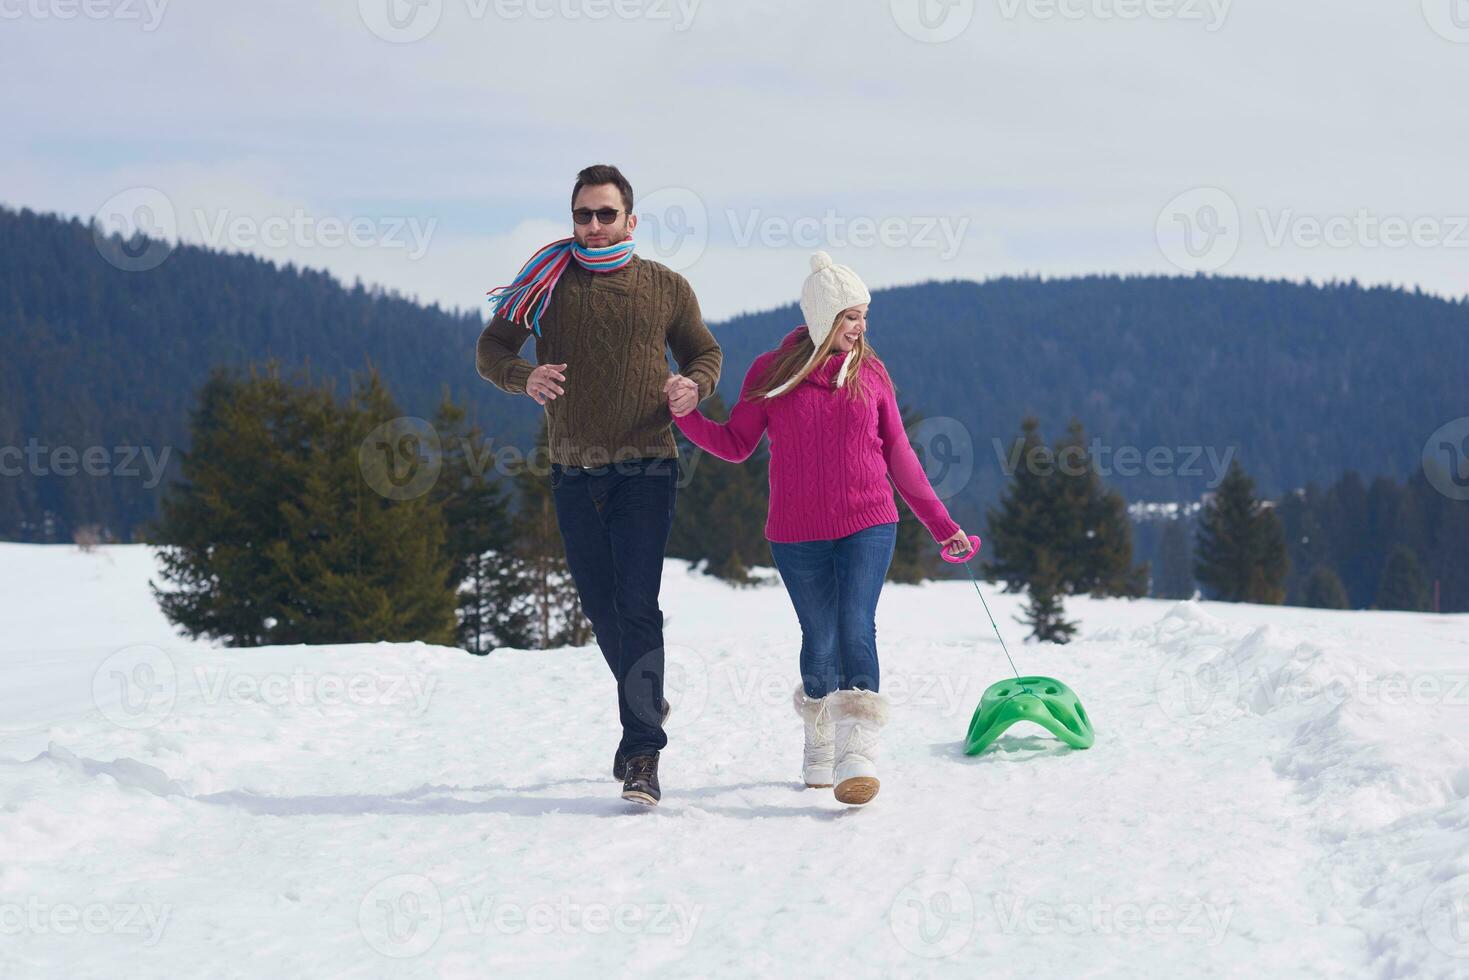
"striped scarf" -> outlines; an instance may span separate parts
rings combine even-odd
[[[529,325],[540,337],[540,318],[559,279],[573,257],[583,268],[596,273],[613,272],[626,266],[633,256],[634,242],[630,237],[616,244],[599,248],[584,248],[573,238],[567,238],[548,244],[531,257],[510,284],[489,291],[488,296],[493,310],[503,314],[513,322]]]

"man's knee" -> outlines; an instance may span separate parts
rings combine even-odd
[[[590,596],[585,593],[579,593],[579,605],[582,613],[593,625],[594,629],[616,629],[618,625],[618,610],[615,601],[612,597]]]
[[[619,619],[626,625],[648,628],[662,628],[664,616],[656,593],[620,587],[615,591],[615,604]]]

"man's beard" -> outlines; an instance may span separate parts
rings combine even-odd
[[[601,233],[607,241],[594,246],[590,244],[588,240],[591,236],[578,236],[577,241],[585,247],[609,247],[620,243],[629,237],[629,231],[624,227],[617,230],[605,230]]]

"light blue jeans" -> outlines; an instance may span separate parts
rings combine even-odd
[[[835,540],[788,543],[771,542],[772,554],[796,612],[803,633],[799,664],[807,697],[820,698],[838,689],[879,690],[880,675],[875,635],[875,610],[895,548],[897,523],[878,524]]]

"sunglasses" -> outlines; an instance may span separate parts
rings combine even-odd
[[[600,224],[608,225],[614,222],[622,211],[618,209],[609,207],[594,210],[587,208],[577,208],[572,210],[573,220],[579,225],[589,224],[594,215]]]

